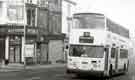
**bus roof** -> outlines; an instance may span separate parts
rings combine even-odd
[[[73,15],[95,15],[104,16],[104,14],[98,13],[76,13]]]
[[[106,23],[107,27],[109,30],[110,31],[117,34],[127,38],[129,38],[129,29],[126,28],[119,24],[118,24],[115,22],[106,17]],[[88,15],[92,16],[105,17],[105,15],[100,13],[75,13],[74,16],[75,17],[83,16],[81,17],[85,16],[83,15],[90,16]]]

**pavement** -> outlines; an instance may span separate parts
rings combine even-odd
[[[38,69],[51,68],[57,68],[66,66],[66,64],[60,63],[57,63],[53,64],[49,64],[39,65],[41,64],[33,65],[27,65],[25,66],[21,64],[10,64],[6,66],[4,65],[0,66],[0,72],[13,72],[27,70],[34,70]]]
[[[27,66],[26,69],[36,69],[49,68],[54,68],[55,66],[55,68],[59,67],[63,67],[67,65],[66,64],[58,63],[54,64],[50,64],[44,65],[37,65],[33,66],[35,65],[31,66]]]

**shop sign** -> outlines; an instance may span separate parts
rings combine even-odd
[[[25,45],[25,57],[33,57],[34,55],[34,44],[29,44]]]
[[[8,32],[24,32],[24,29],[8,29]]]
[[[29,33],[36,34],[37,33],[36,29],[27,29],[28,34]]]

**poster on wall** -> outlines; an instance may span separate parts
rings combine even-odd
[[[34,55],[34,44],[29,44],[25,45],[25,57],[33,57]]]

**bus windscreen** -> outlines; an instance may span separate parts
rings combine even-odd
[[[98,58],[103,58],[104,52],[104,48],[103,47],[95,46],[89,46],[75,45],[71,45],[70,48],[69,56],[80,57],[85,57]]]

